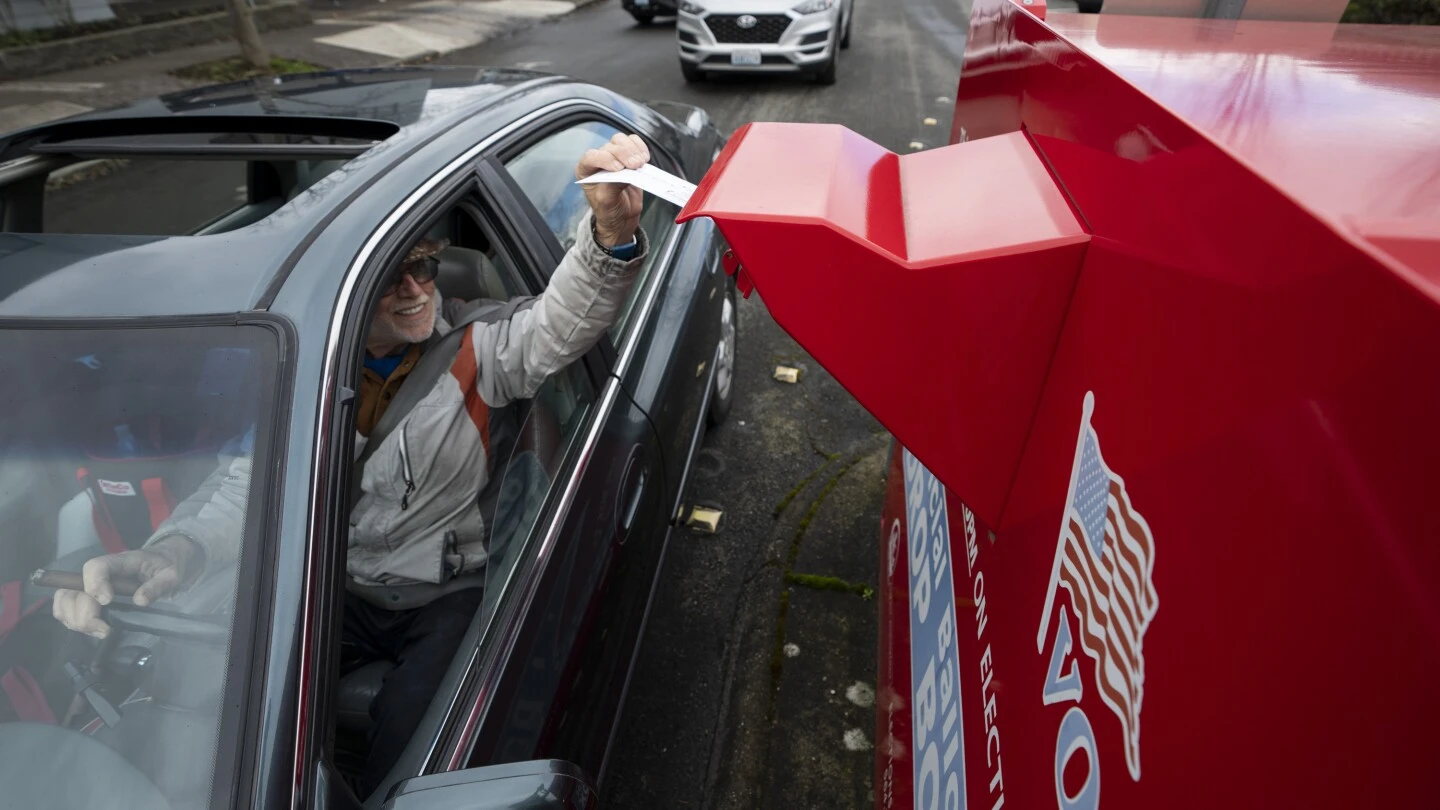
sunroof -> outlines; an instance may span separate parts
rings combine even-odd
[[[210,234],[234,230],[263,220],[290,200],[400,129],[392,122],[331,117],[277,116],[195,116],[144,118],[100,118],[63,122],[23,133],[0,146],[0,202],[0,222],[7,233],[41,233],[156,235]]]
[[[169,142],[179,148],[194,148],[207,142],[233,143],[238,139],[247,139],[259,145],[263,136],[271,136],[270,144],[298,143],[302,141],[359,144],[383,141],[398,132],[399,126],[392,122],[372,119],[319,116],[209,115],[174,115],[146,117],[86,117],[56,123],[12,135],[0,144],[0,161],[7,161],[35,153],[63,153],[71,144],[101,141],[135,141],[141,144]]]
[[[380,141],[369,138],[311,135],[221,132],[146,135],[123,135],[77,138],[57,141],[43,140],[30,147],[31,154],[68,155],[85,158],[140,156],[197,157],[262,157],[267,159],[344,158],[356,157]]]

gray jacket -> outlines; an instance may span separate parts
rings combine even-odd
[[[593,241],[588,213],[579,224],[575,242],[563,259],[543,294],[527,301],[506,320],[470,323],[453,365],[374,450],[362,469],[359,498],[351,511],[347,570],[353,583],[362,586],[399,586],[424,583],[439,584],[484,567],[487,559],[485,522],[476,499],[492,472],[489,429],[490,409],[533,396],[549,376],[591,350],[619,314],[649,247],[642,232],[636,258],[625,262],[606,255]],[[204,550],[207,567],[234,562],[240,541],[250,474],[250,457],[222,457],[220,468],[158,528],[154,538],[175,534],[187,536]],[[438,335],[451,331],[443,316],[436,325]],[[366,439],[357,434],[355,454],[362,453]]]

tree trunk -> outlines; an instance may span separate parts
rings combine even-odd
[[[270,64],[269,56],[261,40],[253,19],[248,0],[228,0],[230,13],[234,27],[235,36],[240,46],[243,58],[254,68],[262,70],[269,70]]]

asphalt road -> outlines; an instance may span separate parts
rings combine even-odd
[[[693,480],[691,500],[725,510],[719,534],[675,533],[603,787],[605,806],[634,808],[845,808],[873,806],[874,685],[877,607],[863,592],[877,584],[879,526],[889,435],[774,323],[757,297],[742,301],[737,400],[728,423],[708,436]],[[725,132],[756,120],[840,123],[899,153],[946,144],[968,11],[968,0],[856,0],[852,47],[842,53],[837,85],[822,88],[801,77],[734,78],[689,85],[680,77],[671,22],[640,28],[612,1],[440,60],[445,63],[523,66],[595,81],[642,100],[667,99],[702,105]],[[794,386],[772,379],[777,364],[801,367],[803,374]]]
[[[685,84],[679,71],[673,22],[663,17],[651,27],[638,27],[615,0],[605,0],[568,16],[443,58],[440,63],[518,66],[559,73],[606,85],[640,100],[666,99],[704,106],[723,131],[731,131],[748,121],[777,121],[841,123],[888,148],[907,152],[914,141],[929,147],[946,144],[966,25],[969,0],[856,0],[852,48],[842,51],[837,85],[822,88],[801,77],[730,77],[695,85]],[[937,125],[925,125],[926,118],[936,119]]]

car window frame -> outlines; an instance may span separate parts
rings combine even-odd
[[[344,587],[343,544],[334,542],[348,527],[348,513],[333,505],[348,496],[351,467],[347,450],[352,446],[355,400],[353,385],[363,351],[356,325],[374,302],[365,292],[378,282],[375,256],[399,249],[394,245],[414,222],[415,209],[446,189],[474,181],[478,161],[504,144],[553,119],[581,112],[610,112],[594,99],[572,97],[545,104],[521,115],[483,138],[422,180],[385,215],[347,263],[326,330],[309,479],[305,485],[311,505],[305,520],[304,590],[299,617],[306,634],[298,664],[303,675],[314,675],[298,685],[289,762],[295,779],[279,778],[295,803],[317,801],[315,790],[324,781],[321,757],[334,716],[333,697],[321,686],[338,682],[337,677],[323,678],[325,660],[338,663],[339,623],[328,621],[324,609]],[[463,726],[429,753],[418,774],[464,767],[482,707],[471,694],[464,697],[471,706]],[[574,481],[573,461],[582,461],[598,439],[598,432],[621,392],[619,381],[606,373],[578,447],[572,447],[559,467]],[[493,671],[493,661],[482,661],[475,671],[485,675]],[[261,301],[267,304],[283,280],[282,276]],[[568,485],[558,496],[573,498]]]
[[[252,594],[237,595],[235,621],[248,617],[255,625],[250,649],[243,652],[245,665],[253,672],[258,662],[265,661],[272,639],[278,580],[277,562],[281,545],[282,507],[289,465],[275,462],[287,458],[291,428],[297,365],[298,333],[290,319],[266,312],[255,311],[241,314],[234,319],[235,324],[263,326],[276,332],[279,343],[277,385],[274,406],[276,415],[268,435],[257,431],[253,464],[265,463],[271,471],[269,484],[264,490],[260,506],[263,510],[257,554],[248,563],[242,561],[237,583],[249,574],[256,586]],[[225,727],[225,711],[240,711],[244,723],[236,740],[222,740],[218,747],[217,758],[228,750],[239,749],[231,777],[229,807],[245,806],[244,797],[253,795],[261,765],[263,732],[258,710],[246,710],[244,706],[262,706],[266,698],[266,677],[253,677],[239,707],[222,710],[221,727]],[[258,575],[252,574],[246,565],[261,565]],[[250,602],[247,613],[241,613],[241,605]],[[240,650],[232,649],[232,655],[241,654]],[[255,498],[258,492],[252,491],[250,497]]]
[[[324,495],[314,509],[323,516],[321,524],[308,527],[306,540],[308,548],[307,575],[311,584],[313,601],[306,609],[307,631],[314,635],[307,648],[309,660],[301,662],[301,716],[309,712],[308,736],[296,750],[297,760],[312,751],[315,765],[325,763],[337,775],[333,730],[337,724],[339,675],[344,609],[351,485],[360,376],[364,357],[363,341],[371,311],[378,302],[386,277],[412,243],[452,209],[476,192],[474,176],[464,171],[450,173],[404,209],[393,225],[376,234],[380,243],[362,262],[349,306],[336,312],[331,321],[349,341],[334,367],[341,395],[331,406],[334,410],[318,475]],[[297,766],[313,774],[312,763],[296,761]]]
[[[513,215],[522,208],[513,197],[517,190],[487,188],[481,181],[478,160],[473,170],[440,186],[429,199],[420,201],[408,217],[385,240],[384,247],[374,253],[357,298],[366,304],[353,310],[349,332],[363,335],[365,318],[377,299],[387,269],[397,262],[413,241],[444,217],[458,209],[473,217],[479,229],[501,257],[500,268],[507,281],[519,284],[516,295],[536,295],[544,289],[539,280],[551,272],[549,247],[538,238],[551,232],[540,222],[538,229]],[[443,709],[429,708],[410,745],[427,749],[418,773],[429,773],[437,764],[436,757],[475,692],[472,686],[484,677],[486,670],[480,659],[496,635],[500,619],[507,613],[523,614],[511,596],[518,569],[525,565],[536,534],[543,527],[552,503],[582,456],[577,439],[588,433],[598,416],[602,390],[595,382],[605,367],[597,347],[583,356],[573,380],[583,412],[572,434],[565,437],[556,473],[539,511],[542,516],[523,537],[514,541],[515,562],[501,584],[495,612],[482,623],[473,654],[460,675],[457,692],[448,696]],[[321,616],[317,624],[326,630],[327,640],[317,641],[320,651],[310,671],[317,688],[312,696],[317,726],[329,730],[336,722],[340,648],[343,630],[345,560],[343,536],[310,541],[342,552],[331,555],[329,577],[336,580],[328,597],[321,597]],[[341,533],[348,529],[348,468],[343,483],[334,490],[343,494],[331,505],[330,524]],[[337,421],[342,435],[353,436],[358,394],[353,391]],[[334,742],[326,737],[322,757],[334,768]],[[339,457],[348,458],[351,442],[338,441]],[[363,350],[354,352],[357,364]]]

